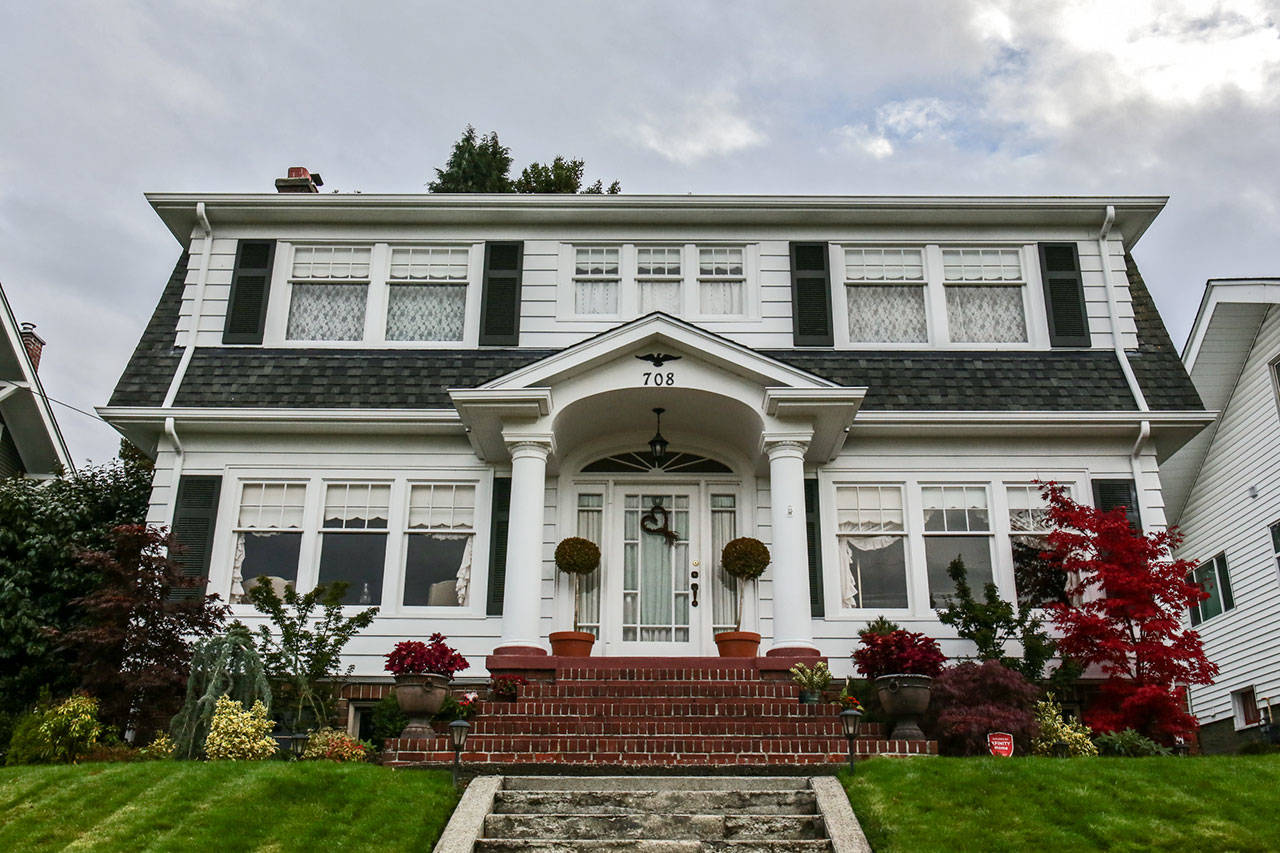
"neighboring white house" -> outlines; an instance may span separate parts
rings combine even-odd
[[[37,373],[40,359],[45,342],[37,335],[33,324],[17,322],[1,287],[0,289],[0,477],[22,476],[50,478],[73,469],[73,463],[58,426],[51,404],[45,395]]]
[[[1277,369],[1280,359],[1280,278],[1209,280],[1182,358],[1207,408],[1222,411],[1216,423],[1182,448],[1162,470],[1171,524],[1176,522],[1185,537],[1178,556],[1200,563],[1192,578],[1211,594],[1190,615],[1190,621],[1203,638],[1208,657],[1221,668],[1215,685],[1191,688],[1192,709],[1202,722],[1201,741],[1207,751],[1227,751],[1259,737],[1260,705],[1280,702],[1280,410],[1277,399]]]
[[[742,626],[764,634],[763,651],[821,650],[844,673],[860,627],[879,614],[961,648],[930,606],[949,586],[945,565],[962,553],[975,579],[993,577],[1008,598],[1017,594],[1013,546],[1041,529],[1036,479],[1068,482],[1078,499],[1133,506],[1147,528],[1166,523],[1157,465],[1210,421],[1127,254],[1163,207],[1165,198],[416,195],[320,194],[153,194],[147,198],[184,250],[148,327],[102,416],[157,459],[150,522],[171,525],[189,548],[188,565],[251,624],[256,621],[242,592],[257,575],[280,577],[306,588],[319,581],[348,580],[350,604],[380,604],[380,617],[348,647],[358,677],[376,678],[393,642],[445,632],[481,674],[486,653],[547,649],[547,633],[572,625],[571,587],[555,572],[551,552],[564,536],[592,537],[604,551],[603,569],[579,592],[583,622],[598,636],[595,655],[714,656],[713,632],[735,624],[735,595],[717,566],[720,547],[733,536],[756,535],[772,548],[773,565],[748,592]],[[655,466],[656,408],[670,451]],[[673,538],[653,534],[666,516]]]

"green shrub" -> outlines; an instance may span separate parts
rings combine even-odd
[[[48,763],[51,759],[51,747],[48,740],[41,731],[46,711],[37,710],[19,716],[14,723],[4,762],[10,766]]]
[[[159,733],[149,745],[138,750],[141,758],[148,760],[164,760],[173,759],[177,752],[177,743],[167,734]]]
[[[371,711],[372,733],[375,742],[380,748],[383,741],[387,739],[398,738],[400,734],[408,724],[409,718],[400,709],[398,701],[393,694],[385,697],[376,704]]]
[[[309,737],[302,756],[303,760],[330,760],[340,762],[361,762],[369,759],[370,751],[363,743],[340,730],[331,728],[323,728]]]
[[[1146,737],[1131,728],[1116,732],[1103,732],[1094,737],[1094,741],[1100,756],[1133,757],[1167,756],[1172,754],[1171,750]]]
[[[274,725],[268,716],[266,706],[257,700],[251,709],[246,710],[240,702],[225,696],[217,700],[204,750],[210,760],[263,760],[271,757],[277,752],[277,743],[268,735]]]
[[[1047,694],[1044,700],[1036,703],[1034,712],[1039,733],[1033,740],[1032,750],[1035,755],[1064,757],[1093,756],[1098,755],[1098,750],[1091,738],[1091,730],[1075,718],[1064,719],[1060,705],[1055,702],[1052,694]]]
[[[98,700],[84,695],[74,695],[47,711],[40,725],[41,735],[48,741],[50,760],[59,763],[75,763],[95,746],[102,731],[102,727],[98,720]]]
[[[1241,745],[1236,751],[1236,755],[1268,755],[1280,751],[1280,747],[1278,747],[1265,741],[1254,741]]]

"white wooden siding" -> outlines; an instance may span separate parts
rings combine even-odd
[[[1185,538],[1178,555],[1199,562],[1225,552],[1235,607],[1197,626],[1209,658],[1221,667],[1216,685],[1192,688],[1193,711],[1203,723],[1232,717],[1231,692],[1252,686],[1257,696],[1280,700],[1280,593],[1280,584],[1268,527],[1280,518],[1280,421],[1269,363],[1280,354],[1280,312],[1272,307],[1263,322],[1219,423],[1218,428],[1179,522]],[[1249,497],[1250,486],[1257,488],[1257,498]]]

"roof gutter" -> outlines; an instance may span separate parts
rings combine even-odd
[[[196,349],[208,276],[211,264],[213,230],[207,215],[205,202],[197,202],[195,210],[197,219],[203,231],[203,248],[200,268],[198,274],[193,312],[187,341],[178,366],[162,404],[166,408],[172,406]]]

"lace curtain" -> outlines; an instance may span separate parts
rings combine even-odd
[[[294,283],[292,287],[287,332],[288,340],[359,340],[363,339],[367,284],[320,284]]]
[[[738,594],[736,579],[724,571],[720,559],[724,546],[736,536],[736,499],[730,495],[712,495],[711,500],[712,553],[715,566],[711,588],[713,622],[715,629],[729,630],[737,623]]]
[[[740,315],[744,313],[744,283],[739,281],[702,281],[699,288],[700,313],[706,315]]]
[[[389,289],[387,316],[386,339],[397,341],[458,341],[463,338],[467,285],[413,284],[394,284]]]
[[[576,576],[579,629],[598,635],[600,616],[600,584],[603,573],[603,559],[601,568],[585,576]],[[603,495],[580,495],[577,522],[577,535],[599,545],[602,541],[603,507]]]
[[[905,537],[894,535],[875,536],[839,536],[840,550],[843,564],[842,581],[842,605],[852,609],[877,607],[902,608],[907,607]]]
[[[928,338],[925,308],[925,287],[921,285],[851,285],[846,288],[847,294],[850,340],[854,342],[926,342]]]
[[[613,315],[618,313],[618,281],[605,280],[603,281],[577,281],[575,288],[575,312],[580,315],[590,315],[594,314]]]
[[[960,342],[996,343],[1001,342],[1026,342],[1027,333],[1021,286],[1005,286],[985,285],[969,286],[947,285],[945,289],[951,341]]]
[[[643,315],[656,311],[661,311],[670,314],[677,315],[681,313],[680,282],[676,281],[638,281],[639,313]]]

